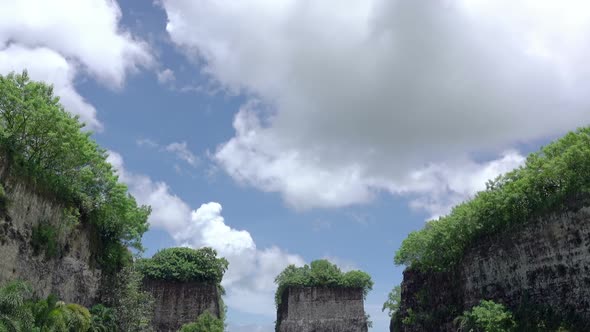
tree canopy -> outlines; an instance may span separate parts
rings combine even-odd
[[[107,160],[107,151],[101,148],[91,137],[91,133],[83,130],[84,124],[79,122],[78,117],[67,112],[59,102],[59,98],[54,96],[52,86],[39,82],[31,81],[26,71],[21,74],[0,75],[0,146],[1,150],[0,163],[4,169],[8,169],[10,173],[28,181],[34,188],[50,194],[65,205],[75,207],[79,213],[96,225],[100,233],[103,244],[103,260],[106,265],[114,265],[126,257],[127,247],[141,248],[141,237],[148,228],[147,219],[151,209],[146,206],[138,206],[134,198],[129,194],[126,186],[119,182],[114,170]]]
[[[163,280],[186,281],[194,281],[209,282],[219,284],[228,266],[228,261],[224,258],[217,258],[217,253],[214,249],[207,247],[199,249],[195,249],[181,247],[177,248],[169,248],[158,251],[151,259],[141,259],[136,262],[138,270],[142,272],[144,276],[154,279]]]
[[[275,278],[275,282],[278,286],[275,296],[275,301],[278,307],[280,303],[283,292],[289,287],[317,287],[315,286],[330,287],[361,288],[365,296],[372,289],[373,283],[370,276],[366,273],[358,270],[351,271],[344,273],[334,264],[324,259],[312,261],[309,266],[307,264],[301,267],[297,267],[294,265],[289,265]]]
[[[487,189],[478,193],[473,199],[454,207],[449,215],[427,223],[423,229],[409,234],[395,255],[395,263],[426,270],[446,270],[454,265],[462,258],[464,251],[479,239],[517,225],[535,221],[540,217],[549,213],[578,208],[589,203],[590,183],[590,126],[569,133],[562,138],[550,144],[539,151],[528,156],[525,165],[487,183]]]

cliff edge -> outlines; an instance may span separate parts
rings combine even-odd
[[[409,269],[405,271],[402,286],[402,299],[399,312],[391,323],[391,331],[453,331],[453,319],[476,304],[482,299],[490,299],[505,305],[515,312],[525,310],[549,314],[558,319],[565,320],[582,330],[590,330],[590,207],[586,206],[574,211],[556,213],[540,219],[536,222],[515,226],[500,233],[483,238],[467,250],[459,264],[448,272],[425,272]]]
[[[2,198],[4,207],[0,214],[0,284],[17,279],[27,281],[31,286],[36,297],[44,298],[52,293],[65,302],[76,303],[89,307],[98,301],[101,277],[101,270],[97,268],[92,247],[97,235],[88,223],[82,223],[77,220],[63,221],[68,217],[66,208],[58,202],[37,193],[22,182],[9,177],[3,177],[0,182],[4,192]]]

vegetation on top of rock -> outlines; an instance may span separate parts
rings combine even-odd
[[[158,280],[185,281],[192,281],[209,282],[219,284],[228,266],[228,261],[224,258],[217,258],[217,253],[214,249],[207,247],[199,249],[194,249],[183,247],[177,248],[169,248],[158,251],[152,258],[146,259],[139,259],[136,263],[137,268],[147,277]]]
[[[54,96],[52,86],[39,82],[30,81],[26,71],[21,74],[0,75],[0,165],[11,174],[27,181],[35,189],[58,199],[62,204],[78,209],[80,215],[97,226],[102,242],[102,262],[104,267],[116,269],[126,259],[130,258],[127,252],[127,247],[141,248],[141,237],[148,228],[147,219],[150,212],[149,206],[138,206],[134,198],[129,194],[126,186],[120,182],[112,167],[107,161],[107,151],[101,148],[91,137],[91,132],[82,131],[84,125],[78,121],[78,117],[67,112],[59,102],[59,98]]]
[[[410,233],[396,253],[394,263],[420,269],[444,271],[458,263],[462,257],[465,250],[484,236],[496,233],[516,225],[533,221],[543,215],[580,207],[588,203],[590,188],[590,128],[586,127],[568,134],[537,152],[529,155],[524,166],[488,182],[486,190],[478,193],[473,199],[454,207],[450,214],[433,221],[428,222],[422,230]]]
[[[334,264],[324,259],[312,261],[309,265],[298,267],[294,265],[289,265],[275,278],[275,282],[278,286],[275,295],[275,302],[277,306],[281,303],[281,298],[284,291],[289,287],[314,287],[318,286],[329,287],[359,288],[363,289],[363,293],[365,297],[372,288],[373,282],[368,274],[362,271],[356,270],[344,273]]]
[[[180,328],[179,332],[224,332],[224,324],[223,320],[215,317],[207,311],[206,311],[197,318],[196,322],[190,323],[184,325]]]

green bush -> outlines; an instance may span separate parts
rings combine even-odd
[[[182,247],[180,248],[169,248],[158,251],[151,259],[141,259],[136,262],[137,267],[146,277],[160,280],[191,281],[210,282],[215,284],[219,284],[228,266],[228,261],[224,258],[217,258],[217,254],[215,250],[207,247],[199,249],[194,249]]]
[[[222,319],[217,318],[212,315],[206,310],[203,314],[199,315],[196,322],[183,325],[179,331],[180,332],[224,332],[224,323]]]
[[[22,281],[12,281],[0,288],[0,332],[9,331],[28,331],[32,330],[34,321],[28,302],[31,299],[32,293],[30,286]]]
[[[589,202],[590,184],[590,126],[568,134],[537,152],[529,155],[524,166],[488,182],[486,190],[478,193],[473,199],[457,206],[448,215],[427,223],[422,230],[410,233],[395,255],[395,263],[419,269],[444,271],[455,265],[462,257],[464,251],[482,237],[499,232],[514,226],[534,221],[547,213],[563,211],[578,208]]]
[[[457,317],[454,321],[458,328],[458,331],[471,332],[507,332],[514,331],[516,327],[516,324],[513,318],[512,313],[501,304],[496,303],[492,301],[482,300],[478,305],[473,307],[470,311],[465,311],[462,316]]]
[[[42,221],[32,229],[31,245],[34,251],[34,254],[37,255],[44,253],[46,258],[57,258],[60,254],[60,247],[57,235],[57,230],[50,224],[44,221]]]
[[[116,331],[117,327],[116,323],[114,310],[105,306],[101,304],[97,304],[90,309],[91,317],[91,322],[89,332],[107,332]]]
[[[120,183],[111,165],[106,161],[107,153],[91,137],[91,132],[82,131],[84,125],[79,122],[77,116],[73,116],[65,110],[59,102],[59,98],[53,95],[53,88],[45,83],[30,81],[26,71],[21,74],[0,75],[0,163],[8,169],[11,175],[18,177],[40,192],[51,195],[67,207],[78,209],[72,215],[77,216],[82,215],[97,226],[101,239],[105,246],[111,243],[120,243],[119,250],[127,250],[126,246],[141,249],[141,236],[148,228],[147,219],[150,212],[149,207],[138,206],[134,198],[128,194],[126,186]],[[111,260],[105,259],[105,264],[113,264]]]
[[[313,261],[308,265],[301,267],[290,265],[286,268],[275,278],[275,282],[278,286],[275,295],[275,302],[277,306],[280,304],[283,292],[289,287],[312,287],[316,286],[331,287],[362,288],[365,296],[372,289],[373,283],[370,276],[364,272],[356,270],[343,273],[336,265],[329,262],[328,260],[323,259]]]

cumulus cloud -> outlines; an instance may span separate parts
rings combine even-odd
[[[135,38],[128,32],[123,30],[119,24],[121,17],[121,11],[116,1],[108,0],[55,1],[26,0],[22,1],[1,1],[0,26],[0,73],[5,74],[11,71],[19,72],[27,68],[33,80],[43,80],[55,85],[55,91],[68,111],[80,115],[81,119],[87,123],[90,129],[101,130],[101,125],[96,116],[96,110],[81,97],[75,89],[75,78],[82,72],[87,73],[110,87],[118,88],[122,85],[128,72],[136,71],[140,66],[150,66],[153,61],[147,44]]]
[[[304,261],[300,256],[289,253],[275,246],[261,249],[257,247],[249,232],[235,229],[226,223],[222,215],[222,205],[216,202],[209,202],[194,210],[179,197],[174,194],[165,182],[155,182],[146,176],[132,173],[125,170],[123,159],[120,154],[110,151],[108,161],[115,167],[121,181],[128,185],[130,191],[140,204],[151,204],[152,212],[149,221],[152,226],[167,231],[178,245],[196,248],[208,246],[213,248],[231,263],[221,283],[226,289],[225,303],[232,308],[245,312],[274,316],[274,292],[276,288],[273,280],[288,264],[303,265]]]
[[[333,207],[368,202],[379,192],[423,194],[422,188],[437,185],[464,196],[463,188],[453,182],[465,176],[480,181],[480,175],[496,176],[490,170],[504,170],[519,164],[504,156],[515,144],[561,133],[590,122],[590,98],[585,92],[590,83],[587,36],[590,32],[590,12],[583,1],[494,1],[390,1],[382,0],[301,2],[289,0],[210,1],[162,0],[168,16],[167,30],[172,40],[192,59],[198,61],[212,80],[232,90],[252,97],[253,101],[244,105],[234,119],[235,136],[218,148],[214,159],[234,179],[263,190],[281,193],[288,204],[298,208]],[[441,190],[437,186],[437,192],[418,199],[414,205],[435,214],[447,201],[435,201]],[[477,163],[469,156],[480,151],[497,157]],[[414,186],[410,181],[417,173],[423,178]],[[426,178],[434,181],[425,185]]]

